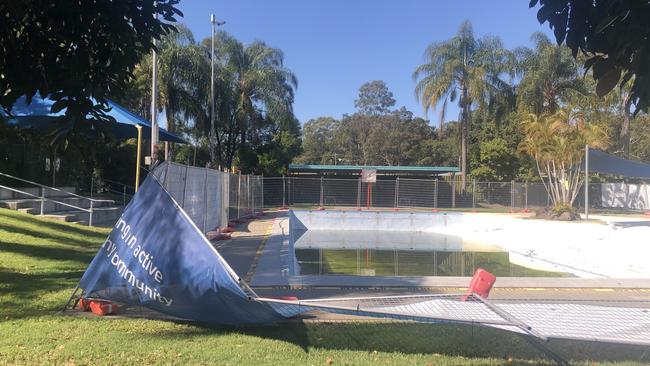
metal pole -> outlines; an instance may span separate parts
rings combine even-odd
[[[528,209],[528,182],[525,182],[524,189],[525,187],[525,200],[524,205],[525,205],[524,209],[527,213]]]
[[[475,209],[476,207],[476,182],[475,178],[472,178],[472,208]]]
[[[452,176],[452,185],[451,183],[452,191],[452,208],[455,208],[456,188],[456,177],[455,172]]]
[[[589,191],[588,193],[589,187],[589,147],[587,143],[585,146],[585,180],[584,185],[585,207],[584,206],[585,213],[585,220],[589,219],[588,218],[589,212]]]
[[[44,213],[45,192],[45,187],[41,187],[41,191],[40,208],[40,215],[42,216]]]
[[[360,210],[361,208],[360,204],[361,196],[360,198],[361,194],[362,184],[361,177],[359,177],[358,180],[357,201],[357,209]]]
[[[138,136],[137,140],[136,165],[135,186],[135,192],[137,192],[139,187],[140,173],[141,156],[142,130],[142,126],[141,126],[137,124],[135,126],[137,130]]]
[[[214,165],[215,155],[214,148],[215,132],[215,124],[214,120],[215,116],[215,93],[214,76],[215,46],[214,46],[216,26],[220,26],[226,23],[217,21],[215,15],[211,14],[210,18],[211,26],[211,70],[210,93],[210,128],[209,139],[210,159],[210,163]]]
[[[94,201],[90,200],[90,206],[89,219],[88,226],[92,226],[93,218],[93,202]]]
[[[152,167],[157,160],[158,142],[158,138],[159,128],[157,120],[157,53],[155,49],[156,41],[154,38],[153,43],[154,47],[153,51],[152,64],[152,79],[151,102],[151,161]],[[155,17],[157,20],[157,13]]]
[[[437,209],[438,205],[438,181],[437,177],[434,181],[434,209]]]
[[[204,186],[203,199],[204,203],[203,212],[203,227],[202,229],[203,233],[206,233],[206,229],[207,223],[206,225],[207,215],[207,193],[208,173],[208,169],[204,168],[205,173],[204,178]]]
[[[323,208],[324,190],[324,178],[325,177],[321,176],[320,183],[320,206],[321,210]]]
[[[214,150],[214,112],[214,51],[214,45],[215,31],[216,19],[214,14],[211,14],[210,18],[211,26],[211,70],[210,93],[210,128],[209,139],[210,159],[210,163],[214,162],[215,155]]]
[[[510,182],[510,209],[511,211],[515,209],[515,182],[516,181],[512,180]]]
[[[282,197],[282,208],[286,208],[286,178],[283,174],[282,179],[282,190],[283,188]]]
[[[238,182],[237,201],[237,217],[235,218],[239,218],[240,217],[240,213],[241,195],[241,171],[238,175]]]
[[[399,209],[399,177],[396,178],[395,187],[395,208],[398,209]]]

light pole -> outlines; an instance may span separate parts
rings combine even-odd
[[[216,26],[220,26],[225,24],[225,21],[217,21],[215,15],[211,13],[210,20],[212,26],[211,31],[211,70],[210,93],[210,129],[209,138],[210,160],[211,165],[214,164],[215,158],[214,144],[215,136],[215,124],[214,120],[215,116],[215,102],[214,69],[214,51],[215,47],[214,46],[215,34]]]
[[[157,53],[155,48],[156,44],[156,40],[154,38],[153,42],[154,50],[153,48],[152,63],[152,88],[151,95],[152,93],[151,104],[151,165],[153,166],[158,159],[157,155],[158,153],[159,133],[159,129],[157,119]],[[156,13],[155,17],[156,21],[158,17]]]

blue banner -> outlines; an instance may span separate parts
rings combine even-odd
[[[240,324],[265,323],[284,318],[267,304],[250,300],[237,281],[233,272],[209,242],[177,204],[162,187],[156,179],[150,176],[144,182],[125,210],[81,279],[80,286],[86,297],[98,297],[131,305],[141,305],[154,310],[182,318],[218,324]]]

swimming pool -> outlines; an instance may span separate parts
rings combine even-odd
[[[650,237],[650,220],[604,217],[601,222],[575,223],[531,219],[517,215],[441,212],[299,211],[290,211],[275,220],[271,234],[263,249],[252,282],[258,286],[288,285],[293,286],[380,286],[386,284],[393,286],[439,286],[443,283],[452,284],[463,283],[478,267],[487,269],[500,277],[508,277],[530,286],[562,277],[578,277],[582,279],[641,279],[650,277],[650,267],[646,263],[650,250],[646,238]],[[534,282],[518,280],[526,278],[537,278]]]

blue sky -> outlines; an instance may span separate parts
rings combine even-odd
[[[527,0],[470,1],[410,0],[214,0],[205,1],[184,0],[179,6],[185,17],[180,20],[190,28],[198,40],[210,35],[210,13],[215,13],[218,19],[228,22],[221,28],[245,43],[261,40],[285,53],[285,63],[297,76],[299,81],[294,108],[295,113],[302,123],[319,116],[341,117],[343,113],[352,113],[359,86],[368,81],[380,79],[385,81],[397,101],[396,107],[405,106],[419,116],[424,116],[423,107],[415,100],[413,83],[411,76],[415,67],[423,62],[423,52],[430,43],[445,40],[453,36],[464,19],[471,20],[476,36],[489,35],[499,36],[508,48],[530,44],[530,35],[537,30],[551,35],[547,25],[542,26],[537,22],[535,9],[529,9]],[[448,111],[447,119],[457,119],[458,108]],[[437,125],[437,113],[429,112],[429,119]]]

